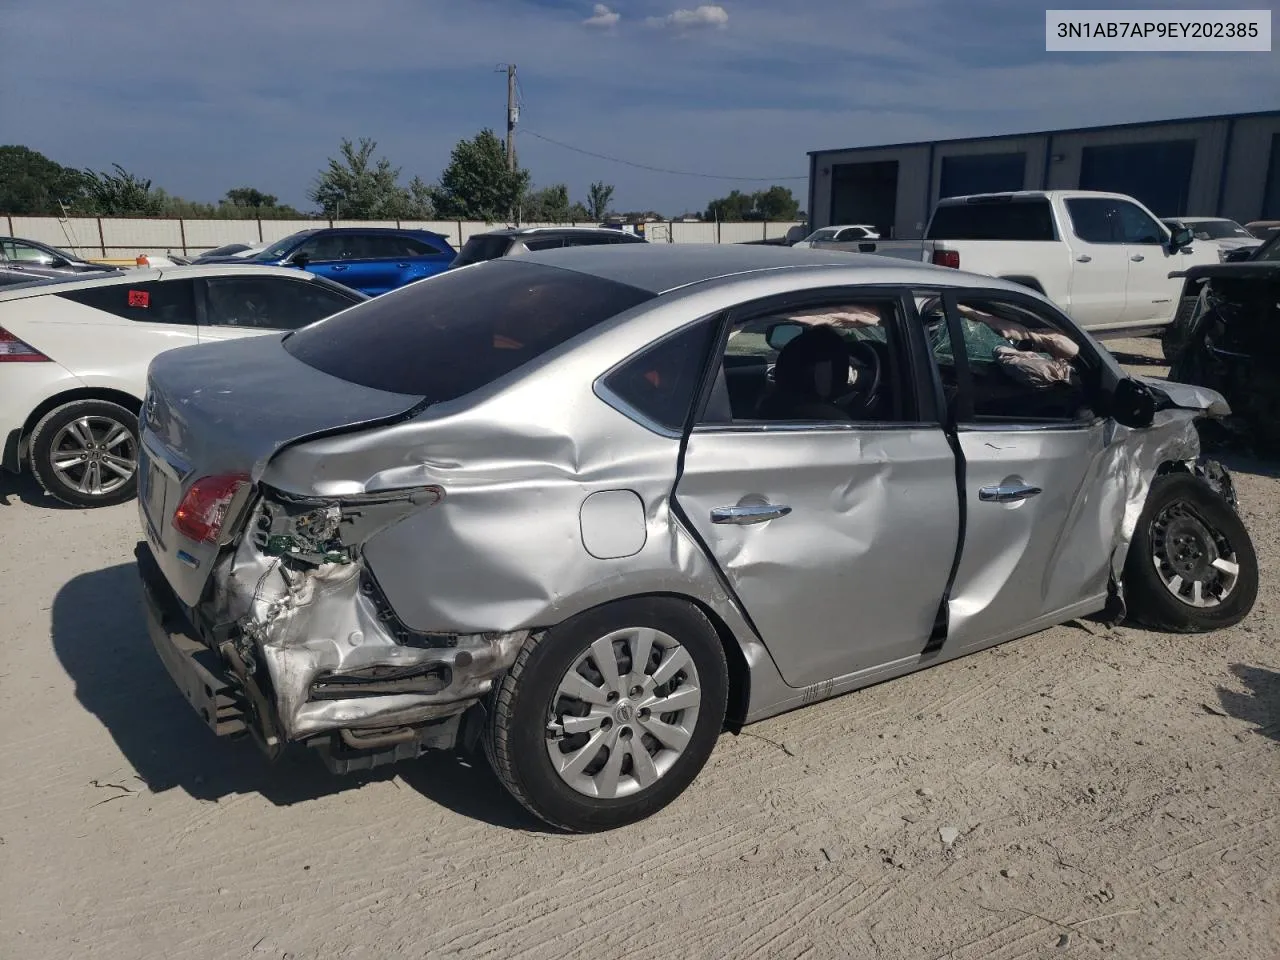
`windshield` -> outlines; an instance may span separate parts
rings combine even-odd
[[[810,242],[817,241],[830,240],[834,238],[837,230],[829,228],[823,228],[812,233],[804,239]]]
[[[314,229],[297,232],[273,244],[263,251],[252,258],[256,261],[276,261],[282,258],[304,238],[316,232]]]
[[[1205,240],[1212,240],[1234,238],[1254,239],[1252,235],[1239,224],[1229,220],[1209,220],[1211,221],[1195,222],[1188,224],[1196,239]]]
[[[284,339],[285,349],[297,359],[332,376],[375,389],[426,398],[434,402],[453,400],[483,387],[602,322],[653,298],[653,293],[585,274],[533,264],[518,258],[505,258],[438,275],[376,298],[300,330]]]

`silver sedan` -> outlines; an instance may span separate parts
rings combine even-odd
[[[336,773],[416,758],[426,749],[484,749],[503,784],[535,815],[569,830],[608,829],[655,813],[693,782],[723,731],[979,650],[1076,617],[1131,618],[1166,631],[1213,630],[1249,614],[1259,585],[1255,555],[1224,468],[1200,458],[1195,419],[1229,412],[1213,391],[1129,378],[1101,347],[1045,299],[1015,284],[897,260],[761,246],[637,245],[564,250],[468,266],[388,294],[287,335],[172,350],[152,362],[143,416],[138,557],[155,645],[174,679],[217,734],[250,734],[269,756],[308,742]]]

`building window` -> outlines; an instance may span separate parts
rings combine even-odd
[[[1137,199],[1159,217],[1180,217],[1188,214],[1189,188],[1195,152],[1194,139],[1085,147],[1082,151],[1079,189],[1127,194]]]
[[[1008,153],[942,157],[939,199],[976,194],[1020,191],[1025,187],[1026,155],[1023,151]]]

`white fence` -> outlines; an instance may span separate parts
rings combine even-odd
[[[86,258],[132,259],[141,254],[196,254],[230,243],[256,244],[281,239],[299,230],[326,226],[422,228],[444,235],[458,249],[473,235],[507,225],[465,221],[409,221],[176,219],[156,218],[61,218],[0,215],[0,228],[9,236],[34,240],[66,249]],[[709,223],[672,221],[644,224],[644,235],[652,242],[693,243],[741,243],[783,239],[796,222]],[[528,223],[523,226],[552,226],[556,224]]]

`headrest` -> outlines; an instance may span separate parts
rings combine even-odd
[[[850,369],[849,351],[840,335],[827,325],[811,327],[784,346],[779,355],[774,368],[775,382],[778,388],[792,394],[817,397],[826,400],[847,391]]]

